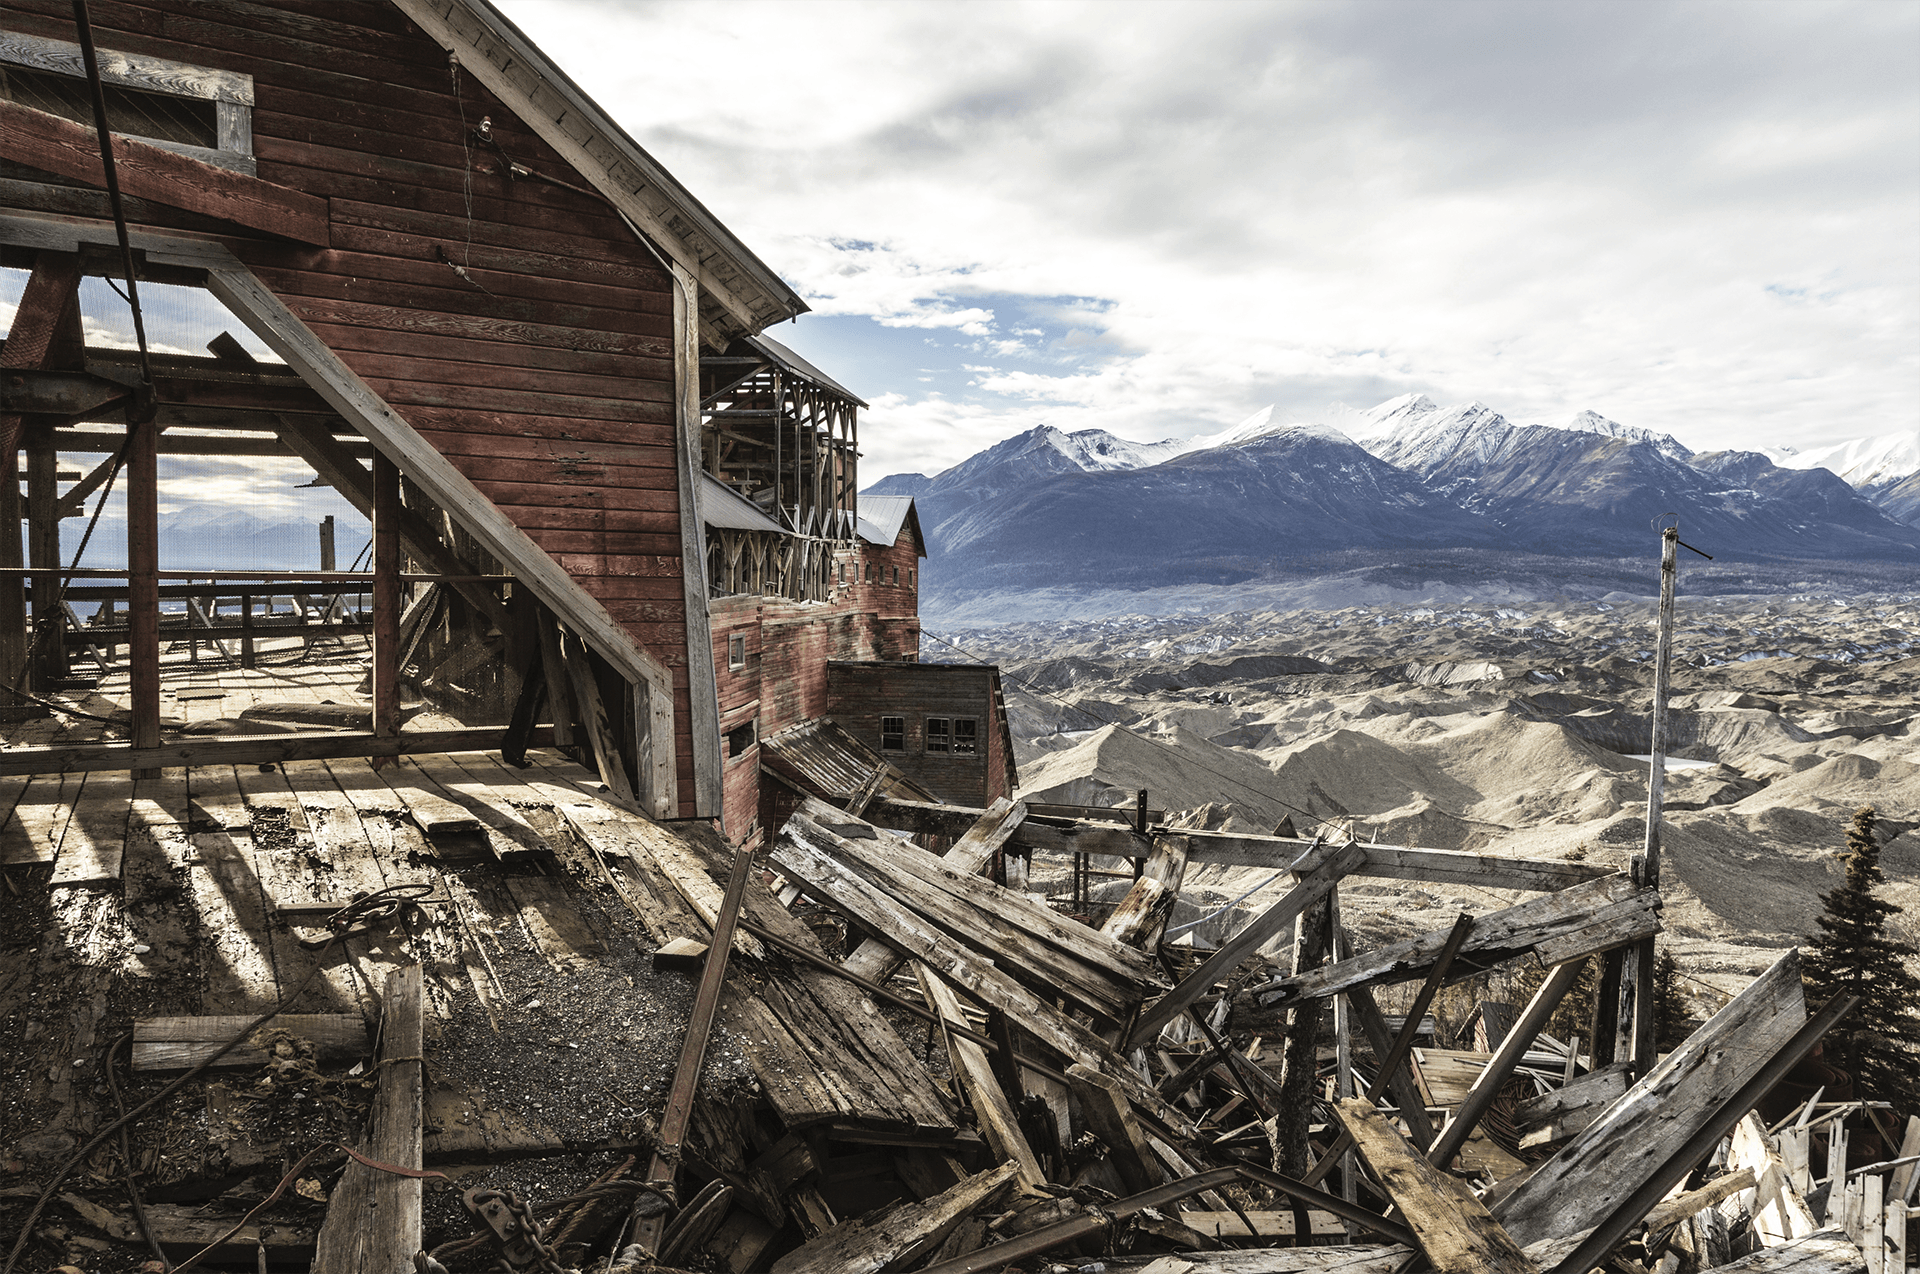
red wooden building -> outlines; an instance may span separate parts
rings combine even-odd
[[[140,359],[87,344],[78,329],[78,279],[126,274],[73,7],[64,0],[25,0],[0,10],[0,263],[32,272],[0,360],[8,375],[0,464],[28,457],[29,561],[0,536],[0,668],[10,685],[28,674],[26,578],[44,616],[59,552],[59,464],[80,462],[90,491],[111,471],[128,493],[127,642],[132,682],[132,745],[49,759],[48,765],[135,768],[188,763],[160,730],[155,456],[159,453],[297,455],[374,519],[372,729],[307,744],[304,755],[379,755],[428,747],[400,728],[399,695],[426,632],[447,660],[431,694],[466,721],[550,720],[553,741],[579,748],[613,789],[661,817],[726,817],[729,835],[748,837],[760,810],[758,738],[834,714],[863,674],[827,667],[916,660],[920,533],[910,505],[856,501],[858,399],[760,332],[807,306],[486,0],[300,0],[257,6],[198,0],[94,0],[91,30],[134,275],[141,283],[204,289],[283,361],[256,364],[230,340],[200,355]],[[945,783],[967,800],[1005,791],[1011,774],[982,743],[984,785]],[[0,522],[22,513],[14,484],[0,482]],[[884,732],[863,705],[844,730]],[[975,718],[998,741],[997,706]],[[194,744],[210,760],[230,740]]]

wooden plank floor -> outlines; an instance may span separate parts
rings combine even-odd
[[[377,770],[366,760],[173,769],[137,782],[123,772],[37,776],[0,787],[0,1161],[35,1176],[112,1117],[100,1076],[106,1048],[142,1018],[258,1014],[283,1001],[292,1014],[356,1014],[374,1029],[388,973],[416,962],[424,966],[430,1076],[426,1147],[431,1162],[498,1162],[644,1144],[669,1089],[696,975],[651,968],[665,930],[706,933],[652,854],[678,872],[701,871],[717,897],[731,852],[716,841],[697,852],[670,830],[601,801],[595,777],[558,753],[541,752],[521,771],[486,753],[408,758]],[[956,1133],[933,1081],[864,998],[778,957],[742,967],[710,1052],[702,1089],[722,1110],[759,1099],[797,1127],[827,1122],[937,1140]],[[266,1131],[234,1131],[260,1108],[246,1077],[231,1071],[184,1105],[141,1121],[134,1142],[164,1180],[216,1176],[298,1153],[327,1128],[295,1119]],[[363,664],[244,671],[204,666],[168,683],[167,714],[188,722],[230,720],[263,703],[352,703]],[[328,947],[325,915],[361,895],[400,884],[418,887],[420,902],[363,925]],[[8,744],[114,737],[99,721],[43,719],[3,728]],[[797,1073],[811,1056],[858,1075],[855,1091]],[[413,807],[427,798],[471,817],[438,835]],[[100,717],[124,707],[124,687],[73,697]],[[738,1171],[755,1146],[707,1150]],[[157,1089],[158,1077],[124,1075],[130,1099]],[[757,883],[748,908],[768,921],[773,899]],[[789,922],[790,938],[811,944],[804,926]]]

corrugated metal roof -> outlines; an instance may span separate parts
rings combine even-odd
[[[789,371],[844,396],[863,408],[869,406],[866,402],[815,367],[792,350],[762,334],[746,337],[746,343],[758,349],[762,354]]]
[[[858,535],[867,542],[883,547],[890,547],[895,544],[909,512],[913,507],[913,498],[909,496],[883,496],[861,495],[858,499],[859,516],[857,530]]]
[[[706,525],[734,529],[786,533],[779,523],[729,486],[703,471],[701,475],[700,510],[702,520]]]
[[[823,717],[793,725],[760,740],[762,766],[827,800],[845,800],[857,794],[884,762],[882,757],[844,731],[832,719]],[[941,799],[902,775],[880,791],[907,800],[940,803]]]

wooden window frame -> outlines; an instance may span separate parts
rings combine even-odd
[[[882,751],[891,751],[906,752],[906,717],[902,715],[896,716],[882,715],[880,719],[880,747]],[[889,722],[897,723],[897,729],[889,730]],[[892,744],[888,743],[890,737],[898,741]]]
[[[101,48],[96,58],[103,83],[147,93],[213,102],[215,108],[216,147],[208,148],[125,134],[144,143],[249,176],[258,175],[253,150],[254,81],[252,75]],[[0,31],[0,63],[86,80],[80,45],[71,42]]]
[[[727,760],[730,762],[746,756],[758,743],[757,732],[757,719],[751,719],[726,731],[725,736],[727,751]]]
[[[736,632],[728,635],[728,670],[736,670],[745,669],[747,662],[746,641],[744,632]]]
[[[951,722],[950,754],[958,756],[979,756],[979,747],[978,718],[953,718]],[[962,726],[966,728],[964,746],[962,740]]]
[[[925,717],[924,722],[924,751],[930,754],[951,755],[952,717]]]

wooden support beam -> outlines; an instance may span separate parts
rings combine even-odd
[[[1435,1134],[1423,1100],[1407,1067],[1404,1053],[1388,1071],[1385,1063],[1393,1056],[1394,1038],[1370,988],[1355,988],[1347,993],[1357,1021],[1367,1038],[1381,1072],[1376,1080],[1385,1079],[1401,1119],[1408,1125],[1412,1142],[1423,1151],[1431,1145]]]
[[[0,753],[0,776],[191,766],[276,764],[288,761],[497,750],[501,727],[473,727],[439,731],[403,732],[387,739],[360,732],[327,732],[212,738],[197,737],[147,749],[114,744],[11,748]],[[529,746],[551,746],[551,730],[536,726]]]
[[[974,1111],[979,1131],[998,1160],[1012,1164],[1023,1186],[1038,1190],[1047,1184],[1046,1175],[1018,1123],[1018,1119],[982,1045],[949,1029],[953,1026],[967,1026],[962,1006],[949,984],[917,961],[913,966],[929,1008],[940,1016],[952,1070]]]
[[[399,732],[399,698],[398,687],[401,608],[398,574],[401,568],[398,517],[401,507],[399,469],[383,455],[376,454],[373,461],[374,514],[373,523],[373,589],[372,724],[375,737],[392,737]]]
[[[1303,868],[1304,855],[1293,864],[1305,872],[1295,887],[1225,943],[1173,989],[1143,1010],[1128,1036],[1124,1050],[1141,1047],[1198,998],[1289,925],[1308,908],[1322,900],[1353,867],[1366,860],[1365,850],[1350,842],[1331,853],[1310,870]]]
[[[601,695],[590,651],[569,634],[562,647],[561,658],[580,717],[580,725],[587,737],[593,759],[601,781],[616,799],[632,806],[637,804],[621,751],[604,701]]]
[[[1596,951],[1618,947],[1659,929],[1659,891],[1638,887],[1622,872],[1555,893],[1544,895],[1479,918],[1455,968],[1458,976],[1532,952],[1548,963],[1561,963]],[[1352,959],[1277,980],[1253,989],[1262,1006],[1270,1008],[1289,1005],[1301,999],[1329,996],[1353,987],[1401,981],[1424,975],[1448,934],[1437,930],[1366,952]]]
[[[1348,1098],[1334,1104],[1335,1114],[1353,1138],[1359,1152],[1396,1204],[1424,1255],[1439,1274],[1537,1274],[1537,1268],[1464,1183],[1439,1170],[1417,1153],[1367,1100]]]
[[[1613,873],[1597,864],[1493,857],[1460,852],[1361,843],[1366,858],[1348,874],[1365,877],[1460,884],[1529,892],[1560,891]],[[1034,815],[1023,826],[1012,843],[1027,850],[1145,858],[1153,853],[1153,838],[1120,824]],[[1343,847],[1296,838],[1255,836],[1193,829],[1178,829],[1188,838],[1190,863],[1293,869],[1309,851],[1326,856]],[[902,830],[957,836],[981,813],[977,809],[919,802],[883,795],[874,800],[868,814],[877,824]],[[1314,857],[1299,865],[1296,875],[1310,870],[1322,859]]]
[[[693,271],[676,261],[672,266],[675,382],[676,463],[691,734],[694,766],[694,817],[719,816],[724,808],[722,739],[719,727],[719,703],[709,611],[704,522],[699,512],[700,434],[699,344],[700,334],[699,283]]]
[[[112,140],[118,185],[126,195],[237,224],[257,231],[325,248],[329,240],[328,201],[117,134]],[[94,128],[10,101],[0,101],[0,157],[99,187],[105,184],[103,164]]]
[[[314,1269],[320,1274],[347,1274],[351,1271],[409,1269],[422,1240],[422,1180],[374,1170],[350,1161],[334,1192],[318,1238]],[[423,969],[418,964],[392,971],[386,980],[382,1008],[381,1072],[370,1116],[371,1134],[362,1151],[375,1160],[414,1170],[420,1169],[423,1143],[424,1062]]]
[[[280,438],[319,474],[370,520],[375,514],[376,495],[374,477],[333,434],[330,429],[310,419],[289,416],[276,418]],[[405,553],[437,574],[474,576],[480,573],[442,540],[430,522],[418,512],[401,505],[393,513],[394,527]],[[492,588],[470,583],[450,584],[464,599],[504,631],[508,620],[504,605]]]

